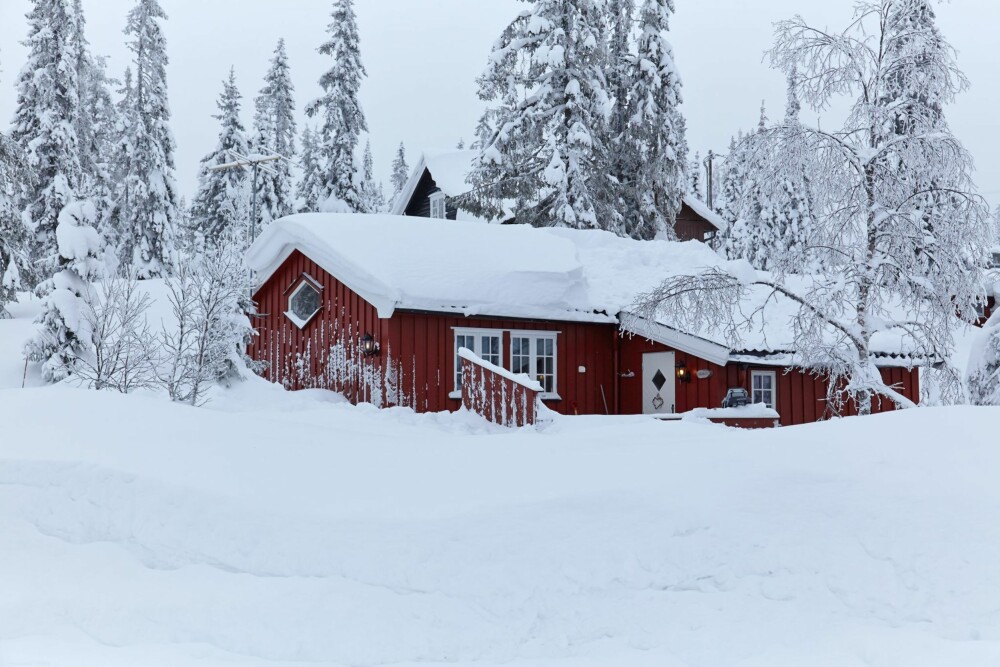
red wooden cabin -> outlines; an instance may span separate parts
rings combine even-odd
[[[526,373],[542,384],[541,400],[551,409],[566,414],[666,414],[719,406],[728,389],[743,386],[755,400],[777,409],[783,426],[813,421],[825,415],[826,381],[801,368],[789,367],[789,353],[754,347],[735,351],[699,332],[684,332],[661,323],[643,327],[639,334],[622,330],[620,318],[634,296],[661,279],[669,267],[703,266],[717,256],[702,243],[639,242],[604,233],[481,224],[389,216],[305,214],[274,222],[248,252],[248,259],[261,281],[255,297],[260,315],[250,355],[267,363],[266,377],[291,389],[322,388],[343,392],[351,401],[411,407],[418,411],[457,410],[461,405],[459,348],[467,348],[488,362],[516,373]],[[905,358],[886,354],[880,361],[883,377],[916,403],[919,397],[918,373]]]

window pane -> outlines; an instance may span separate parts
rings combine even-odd
[[[320,309],[320,295],[318,291],[308,284],[303,284],[293,295],[290,301],[290,311],[300,320],[307,320]]]
[[[511,342],[512,347],[511,364],[511,371],[517,373],[530,374],[530,339],[521,337],[512,337]]]

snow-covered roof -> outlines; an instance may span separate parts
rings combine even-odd
[[[439,189],[449,197],[456,197],[470,191],[471,187],[468,181],[475,160],[480,153],[476,150],[453,150],[433,153],[423,153],[411,173],[410,177],[396,198],[390,211],[394,215],[403,215],[426,169]],[[728,226],[724,219],[709,208],[707,204],[691,195],[685,195],[682,202],[722,233]]]
[[[671,276],[693,274],[714,266],[739,273],[744,262],[727,262],[702,242],[636,241],[602,231],[531,227],[524,225],[472,225],[459,221],[424,219],[419,225],[402,216],[310,213],[291,216],[272,223],[249,249],[248,262],[263,283],[296,248],[376,307],[380,317],[390,317],[398,309],[474,315],[604,323],[616,323],[633,305],[638,296],[649,291]],[[794,348],[791,322],[799,306],[762,288],[754,288],[745,302],[733,305],[753,317],[753,325],[740,333],[739,345],[731,345],[722,332],[711,329],[681,331],[672,322],[660,321],[637,328],[637,333],[722,365],[734,354],[787,356]],[[879,334],[872,349],[884,354],[907,352],[899,337]]]
[[[394,215],[402,215],[410,201],[425,170],[429,171],[438,188],[450,197],[458,196],[471,190],[467,180],[472,168],[472,162],[479,155],[477,150],[453,150],[444,152],[422,154],[419,160],[413,169],[409,178],[397,197],[390,212]]]
[[[714,226],[718,231],[723,232],[728,228],[728,224],[724,218],[709,208],[707,204],[696,197],[686,194],[683,198],[683,203],[692,209],[698,215]]]

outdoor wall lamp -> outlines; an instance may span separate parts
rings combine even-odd
[[[361,340],[361,344],[362,352],[365,357],[372,357],[380,355],[380,347],[370,332],[366,332]]]

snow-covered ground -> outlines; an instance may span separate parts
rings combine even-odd
[[[217,393],[205,409],[174,405],[162,398],[39,386],[32,368],[22,390],[21,341],[31,330],[32,303],[15,306],[16,319],[0,321],[0,666],[102,667],[235,665],[718,666],[1000,665],[1000,409],[929,409],[770,431],[747,432],[689,422],[663,423],[640,418],[561,418],[541,428],[509,432],[465,415],[429,415],[351,406],[324,391],[291,394],[256,380]]]

